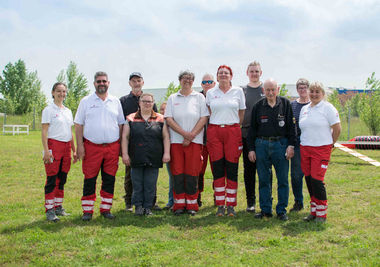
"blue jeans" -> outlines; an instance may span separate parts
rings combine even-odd
[[[304,174],[302,172],[301,165],[300,144],[300,136],[297,136],[297,141],[294,148],[294,156],[291,160],[291,183],[295,201],[301,203],[303,206],[303,178]]]
[[[168,203],[165,205],[169,206],[173,206],[174,205],[173,188],[173,180],[170,168],[170,164],[168,163],[166,163],[167,170],[169,177],[169,188],[168,199]]]
[[[271,187],[270,180],[271,176],[270,171],[270,166],[273,165],[276,173],[278,186],[277,190],[278,196],[278,203],[276,207],[276,214],[286,213],[286,207],[288,206],[289,188],[288,182],[289,162],[286,158],[285,155],[288,144],[287,138],[272,142],[257,138],[255,142],[256,150],[256,164],[259,181],[259,200],[261,211],[268,213],[272,213],[272,208]]]
[[[141,206],[144,208],[151,208],[156,192],[156,188],[159,168],[148,167],[144,167],[132,168],[131,175],[133,188],[132,199],[132,204],[136,206]]]

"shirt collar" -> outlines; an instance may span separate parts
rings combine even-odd
[[[188,96],[191,96],[196,94],[197,93],[193,88],[192,91]],[[184,95],[180,93],[180,89],[177,93],[178,96],[183,96],[186,97]]]
[[[62,110],[61,109],[61,108],[57,106],[53,101],[52,104],[51,104],[54,109]],[[63,110],[67,109],[64,105],[63,107]]]
[[[280,104],[280,98],[277,94],[276,99],[276,104],[272,107],[274,107]],[[268,102],[266,97],[264,97],[264,102],[263,103],[264,105],[268,105],[269,106]]]
[[[142,115],[141,117],[141,112],[142,111],[138,110],[135,115],[135,118],[138,119],[143,119]],[[150,118],[155,119],[157,118],[157,113],[152,109],[151,113]]]

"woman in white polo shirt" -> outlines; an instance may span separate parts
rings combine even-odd
[[[311,221],[325,223],[327,216],[327,201],[324,177],[328,167],[332,148],[334,144],[338,139],[341,132],[341,126],[338,112],[332,104],[322,100],[325,96],[325,90],[323,84],[319,82],[315,82],[310,84],[308,91],[311,102],[302,108],[299,117],[299,126],[301,130],[300,142],[301,162],[301,167],[304,174],[311,200],[310,199],[311,214],[303,219],[306,221]]]
[[[215,203],[218,207],[216,216],[225,216],[225,204],[227,207],[227,216],[236,216],[234,208],[237,204],[238,170],[238,163],[243,148],[241,131],[240,126],[244,117],[245,108],[246,110],[244,91],[239,87],[233,86],[231,82],[233,75],[231,68],[225,65],[221,65],[218,69],[217,74],[217,80],[219,83],[215,88],[211,89],[207,92],[206,102],[210,112],[210,124],[207,131],[207,146],[213,169]]]
[[[55,222],[59,220],[57,216],[65,216],[69,215],[62,206],[64,195],[64,187],[71,164],[71,149],[73,152],[74,164],[77,160],[71,127],[74,126],[72,112],[62,104],[67,94],[67,88],[64,83],[56,82],[52,89],[52,96],[55,101],[43,110],[41,122],[42,126],[41,135],[43,147],[43,159],[47,176],[45,187],[45,199],[46,219]]]
[[[181,90],[173,94],[169,97],[164,115],[169,126],[171,149],[170,148],[171,156],[170,167],[173,179],[173,189],[174,203],[173,210],[176,216],[183,214],[185,209],[193,216],[197,213],[199,207],[197,203],[198,193],[198,178],[202,165],[202,151],[204,126],[208,118],[209,114],[203,95],[193,90],[192,86],[195,78],[194,73],[189,70],[182,70],[179,75]]]

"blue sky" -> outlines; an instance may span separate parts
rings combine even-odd
[[[128,77],[131,72],[139,71],[143,74],[146,88],[156,88],[165,87],[173,80],[176,84],[179,71],[187,68],[194,71],[196,75],[194,86],[199,86],[201,77],[206,71],[215,74],[219,64],[229,64],[234,72],[233,82],[239,86],[248,83],[245,71],[248,64],[255,60],[260,61],[263,72],[263,80],[274,77],[281,83],[294,84],[301,76],[313,81],[320,81],[327,86],[355,88],[364,88],[366,79],[374,72],[380,71],[380,2],[372,0],[350,1],[307,1],[287,0],[251,1],[235,0],[203,0],[183,1],[173,0],[151,1],[100,1],[96,0],[56,1],[13,1],[1,0],[0,5],[0,66],[2,70],[9,61],[13,63],[22,58],[31,72],[37,70],[43,84],[43,89],[48,96],[59,72],[67,67],[70,61],[76,62],[79,69],[89,81],[92,90],[93,74],[99,70],[107,71],[111,82],[110,92],[119,97],[129,92]]]

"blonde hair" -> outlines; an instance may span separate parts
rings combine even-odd
[[[309,87],[308,90],[313,89],[318,89],[322,91],[324,96],[323,99],[325,101],[327,101],[326,91],[324,86],[321,82],[317,81],[313,82],[312,82]]]
[[[141,100],[144,96],[148,96],[152,98],[153,102],[155,101],[154,98],[154,96],[152,94],[148,93],[143,93],[140,97],[140,102]]]

